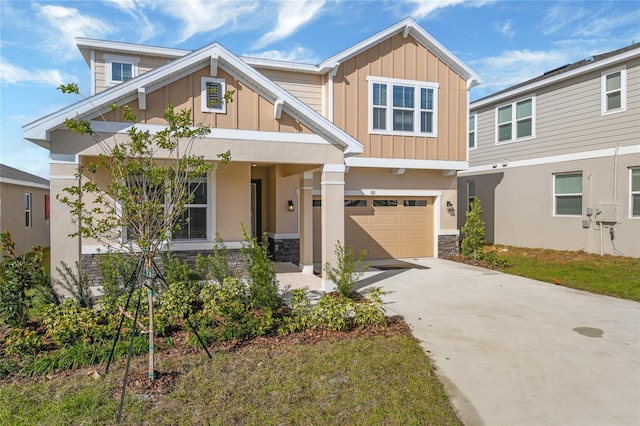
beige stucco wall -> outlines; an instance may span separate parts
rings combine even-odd
[[[334,123],[364,144],[364,157],[457,161],[466,161],[466,139],[468,96],[466,81],[412,37],[403,38],[400,33],[385,40],[353,58],[341,63],[334,79]],[[383,77],[439,83],[437,116],[438,120],[438,137],[401,136],[368,134],[369,101],[367,76]]]
[[[37,187],[7,183],[0,183],[0,232],[9,231],[15,244],[16,253],[20,255],[30,251],[34,246],[41,245],[48,248],[50,239],[49,232],[49,220],[45,220],[45,195],[49,195],[49,189],[45,189]],[[31,194],[31,228],[25,227],[25,215],[24,198],[26,193]]]
[[[215,174],[215,187],[216,197],[215,201],[216,215],[216,231],[224,241],[238,241],[242,240],[241,224],[244,226],[249,234],[251,230],[251,163],[230,163],[226,165],[217,167]]]

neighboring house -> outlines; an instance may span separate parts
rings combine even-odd
[[[9,231],[15,244],[16,253],[20,255],[30,251],[34,246],[41,245],[48,248],[50,239],[49,225],[50,221],[49,216],[49,181],[45,179],[2,164],[0,164],[0,232]]]
[[[471,103],[470,108],[469,144],[470,169],[459,174],[458,204],[462,211],[475,196],[483,203],[487,242],[523,247],[578,250],[594,253],[640,257],[640,43],[593,57],[550,71],[541,76]],[[459,214],[458,227],[464,225],[464,214]]]
[[[194,144],[193,152],[215,163],[218,153],[231,150],[231,162],[206,176],[206,201],[192,208],[202,209],[200,219],[192,218],[190,225],[194,232],[172,242],[171,250],[186,256],[212,248],[217,233],[231,250],[241,247],[241,223],[256,236],[266,232],[276,261],[295,261],[303,272],[313,273],[313,263],[334,263],[337,242],[368,250],[368,258],[392,258],[436,256],[457,251],[458,230],[452,205],[456,200],[456,171],[467,169],[468,90],[480,82],[478,76],[411,19],[406,19],[316,65],[237,57],[216,42],[192,52],[108,41],[77,39],[78,45],[92,72],[92,97],[24,126],[23,137],[51,151],[52,196],[77,183],[73,173],[99,152],[93,139],[68,132],[63,126],[66,117],[90,118],[101,138],[107,138],[109,129],[123,135],[129,126],[107,111],[105,123],[97,118],[96,108],[104,111],[109,104],[129,105],[140,119],[137,127],[155,132],[165,127],[163,111],[168,102],[178,109],[191,108],[194,123],[211,126],[210,135]],[[87,239],[80,243],[67,236],[75,231],[67,208],[53,201],[52,264],[82,259],[85,269],[104,248]],[[213,86],[219,93],[235,90],[233,103],[210,106],[206,95]]]

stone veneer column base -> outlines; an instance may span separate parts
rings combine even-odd
[[[269,252],[272,257],[274,262],[291,262],[297,265],[300,259],[300,244],[299,239],[274,239],[268,236],[269,248]]]
[[[438,235],[438,257],[455,256],[459,255],[459,239],[458,235]]]

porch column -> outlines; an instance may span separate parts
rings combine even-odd
[[[321,186],[322,204],[321,209],[322,231],[322,289],[325,291],[332,291],[335,287],[335,283],[328,279],[325,269],[327,263],[333,266],[337,265],[337,258],[335,254],[335,248],[338,243],[345,245],[344,232],[344,178],[345,168],[344,164],[325,164],[322,171],[321,182]]]
[[[300,183],[299,216],[300,224],[299,235],[300,233],[300,242],[299,246],[300,252],[300,270],[304,273],[313,274],[313,210],[312,201],[313,179],[313,173],[303,173]]]

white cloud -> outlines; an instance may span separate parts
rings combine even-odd
[[[311,50],[300,46],[298,46],[287,51],[271,50],[258,53],[248,53],[241,55],[255,58],[259,58],[283,61],[292,62],[296,62],[312,64],[317,64],[320,60]]]
[[[149,19],[145,13],[145,9],[147,5],[144,0],[105,0],[107,4],[118,9],[130,16],[134,20],[127,23],[128,32],[131,33],[138,34],[138,42],[143,42],[152,38],[157,35],[156,27]]]
[[[324,0],[301,0],[296,2],[286,1],[281,1],[279,6],[278,19],[274,29],[261,37],[256,43],[256,48],[261,48],[274,42],[285,38],[291,35],[299,28],[312,20],[318,15],[325,4]]]
[[[157,4],[165,14],[172,16],[180,20],[184,23],[184,29],[178,31],[176,42],[178,44],[187,40],[194,35],[201,33],[205,33],[230,26],[235,26],[239,18],[245,15],[255,11],[258,6],[258,1],[219,1],[213,2],[206,0],[191,0],[187,1],[174,2],[164,1]]]
[[[40,17],[44,19],[50,28],[47,35],[44,39],[45,47],[58,55],[63,59],[77,58],[77,54],[75,41],[75,37],[95,37],[100,38],[114,31],[114,27],[101,19],[81,14],[77,9],[54,5],[41,5],[36,3],[34,5]]]
[[[496,0],[408,0],[408,3],[416,5],[414,9],[410,14],[413,19],[423,19],[439,9],[443,9],[451,6],[462,5],[473,7],[481,7],[487,4],[494,3]]]
[[[511,20],[507,20],[506,22],[502,23],[494,23],[493,26],[494,30],[495,30],[499,33],[508,38],[513,38],[516,32],[512,25],[512,24]]]
[[[570,3],[563,3],[561,4],[556,4],[548,9],[542,23],[543,28],[542,31],[544,35],[549,35],[559,31],[587,15],[587,11],[579,7],[573,7],[574,4]]]
[[[583,24],[574,31],[573,36],[582,37],[593,37],[591,38],[602,37],[614,33],[621,27],[631,26],[637,29],[640,21],[640,9],[634,11],[615,15],[608,15],[600,14],[592,19],[590,19],[588,23]]]
[[[76,81],[78,80],[74,77],[54,69],[45,70],[41,69],[37,69],[30,71],[20,67],[11,64],[2,58],[0,58],[0,81],[4,84],[23,84],[27,83],[31,85],[54,86],[56,87],[69,81]]]

